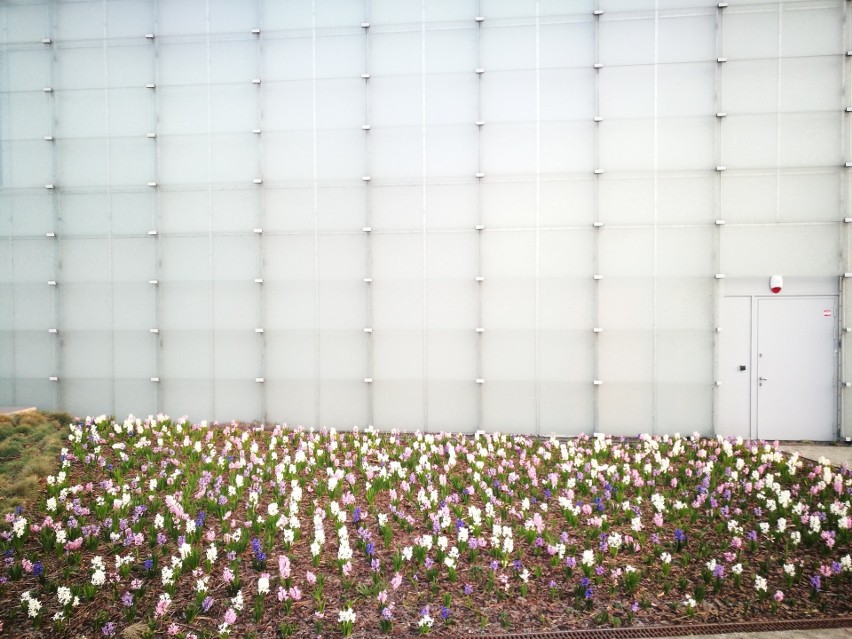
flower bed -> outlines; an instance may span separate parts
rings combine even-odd
[[[493,434],[414,434],[211,426],[164,418],[115,422],[103,417],[72,424],[58,474],[48,477],[42,498],[32,509],[7,514],[0,542],[6,558],[0,585],[0,619],[21,632],[34,625],[55,636],[114,636],[132,625],[136,635],[304,637],[466,633],[801,617],[847,613],[852,609],[851,472],[782,455],[771,443],[645,435],[631,442],[600,436],[561,440]]]

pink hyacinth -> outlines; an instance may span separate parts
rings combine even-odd
[[[285,555],[280,555],[278,561],[279,570],[279,574],[281,579],[288,579],[291,574],[291,567],[289,558]]]
[[[224,621],[229,625],[233,625],[237,619],[237,615],[233,608],[228,608],[224,616]]]
[[[311,585],[313,585],[316,583],[317,579],[316,575],[312,572],[307,570],[306,574],[306,578],[307,582]]]

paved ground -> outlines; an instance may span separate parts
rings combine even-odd
[[[829,459],[833,465],[840,466],[846,465],[852,468],[852,446],[844,445],[822,445],[799,443],[782,443],[781,448],[784,452],[791,453],[798,451],[800,456],[816,461],[823,457]]]
[[[717,639],[830,639],[849,639],[852,635],[852,628],[845,628],[841,629],[805,630],[789,631],[746,633],[735,633],[712,635],[703,635]],[[678,637],[673,639],[697,639],[695,635],[691,637]]]

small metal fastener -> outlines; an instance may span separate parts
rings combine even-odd
[[[262,130],[258,128],[254,129],[252,129],[252,133],[255,134],[261,134]]]
[[[157,328],[153,328],[149,329],[149,332],[153,334],[157,334],[159,333],[159,329]]]
[[[372,231],[372,228],[368,226],[366,226],[362,228],[362,232],[369,233]]]
[[[253,79],[252,80],[252,84],[258,85],[261,84],[261,79],[259,78],[255,78]]]
[[[259,284],[263,284],[264,282],[263,278],[255,278],[254,281],[254,283]]]
[[[44,140],[47,141],[54,141],[54,136],[50,135],[46,135],[48,136],[44,136]]]
[[[365,277],[367,278],[363,278],[363,282],[368,284],[373,282],[373,279],[369,277]]]
[[[593,222],[593,227],[598,228],[602,228],[604,225],[604,223],[599,221],[595,221],[597,222]]]
[[[146,33],[145,36],[145,38],[151,40],[155,38],[155,34],[153,33]]]
[[[725,278],[725,274],[721,273],[717,273],[716,275],[715,273],[715,279],[723,279]]]
[[[369,327],[365,327],[363,330],[364,333],[372,333],[373,329]]]
[[[483,276],[476,276],[474,281],[481,282],[485,281],[485,277]]]
[[[253,231],[253,233],[258,234],[263,234],[263,229],[261,228],[254,228]]]
[[[264,383],[265,381],[266,380],[262,377],[258,377],[254,379],[256,383]]]
[[[262,328],[256,328],[255,331],[255,333],[260,334],[264,333],[264,329]]]
[[[153,280],[149,280],[149,285],[153,285],[155,286],[159,284],[158,280],[154,279]]]
[[[255,178],[253,181],[254,184],[259,185],[263,183],[263,182],[262,178]]]
[[[715,220],[715,225],[719,226],[727,224],[726,223],[726,221],[721,219],[717,219],[719,220]]]
[[[146,132],[146,137],[150,139],[154,139],[157,137],[156,133],[152,132],[148,132],[147,134]]]
[[[726,166],[718,166],[714,169],[718,172],[721,172],[726,171]]]

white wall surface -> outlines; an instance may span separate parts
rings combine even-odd
[[[741,278],[834,279],[849,271],[850,125],[850,8],[845,0],[730,1],[724,9],[706,0],[122,0],[34,2],[7,0],[0,13],[0,404],[34,404],[78,413],[188,414],[195,419],[271,419],[295,424],[473,430],[479,428],[546,434],[714,431],[719,305],[725,286]]]

